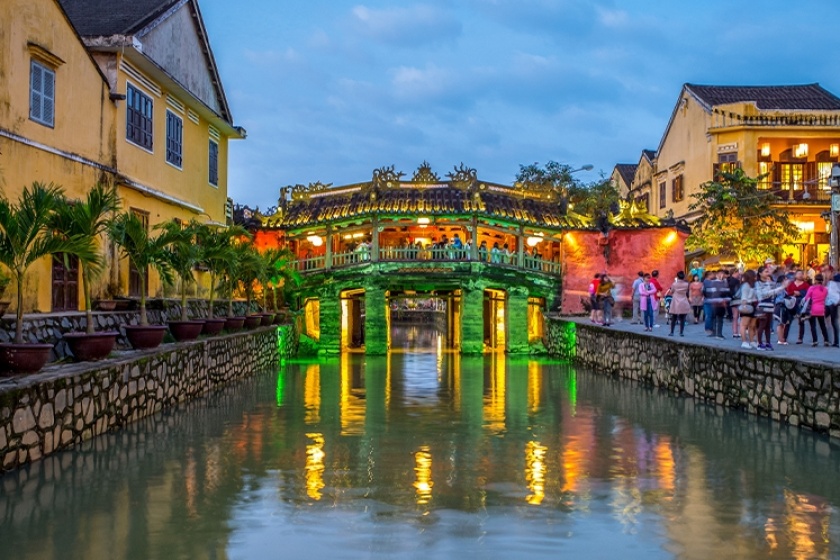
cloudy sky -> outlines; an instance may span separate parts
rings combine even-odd
[[[600,171],[609,174],[615,162],[636,163],[643,148],[656,149],[682,84],[784,84],[817,82],[840,95],[840,1],[825,0],[741,2],[730,0],[691,2],[657,0],[587,1],[555,0],[433,0],[413,2],[322,0],[199,0],[237,126],[245,126],[249,139],[231,144],[229,192],[236,202],[264,208],[276,204],[279,186],[318,181],[342,184],[369,180],[373,169],[392,164],[409,175],[426,159],[441,177],[461,162],[476,169],[482,180],[511,184],[521,164],[553,160],[577,167],[593,163],[594,171],[580,173],[581,180],[596,180]]]

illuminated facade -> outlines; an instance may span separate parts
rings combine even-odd
[[[139,2],[126,0],[13,0],[0,3],[0,17],[9,31],[0,44],[0,70],[10,87],[0,90],[0,183],[6,196],[15,201],[24,186],[36,181],[63,186],[69,198],[80,199],[97,183],[116,185],[124,208],[137,213],[150,227],[173,218],[225,225],[229,211],[227,195],[228,140],[244,137],[244,130],[235,127],[196,0],[156,0]],[[23,302],[27,310],[76,311],[80,307],[78,269],[65,269],[61,258],[33,265]],[[138,275],[124,262],[118,262],[102,243],[110,270],[95,288],[95,297],[109,289],[116,294],[139,296]],[[156,274],[150,275],[149,295],[160,293],[161,284]]]
[[[760,186],[776,193],[779,208],[784,208],[803,234],[794,245],[780,247],[778,257],[793,253],[796,261],[802,263],[826,257],[829,246],[829,224],[822,216],[829,210],[830,194],[828,179],[833,164],[840,161],[840,99],[817,84],[785,86],[725,86],[684,84],[657,150],[644,152],[630,187],[632,197],[647,204],[651,213],[663,217],[671,215],[691,222],[699,215],[689,207],[695,200],[692,196],[702,183],[713,180],[720,172],[740,168],[750,177],[762,177]]]
[[[324,354],[362,348],[369,354],[382,354],[390,348],[390,321],[394,311],[410,315],[406,300],[434,300],[447,334],[441,343],[448,349],[468,354],[489,351],[528,352],[541,342],[543,313],[548,310],[577,311],[580,304],[574,291],[582,278],[589,279],[592,269],[635,268],[641,260],[653,259],[654,265],[681,265],[684,232],[677,236],[675,224],[666,225],[634,205],[623,205],[620,213],[598,222],[567,210],[561,187],[531,183],[509,186],[479,181],[475,170],[460,165],[443,180],[424,162],[409,180],[391,167],[376,169],[370,181],[335,187],[318,183],[283,188],[275,215],[258,218],[262,224],[254,238],[258,248],[283,245],[297,256],[297,266],[304,279],[297,303],[304,310],[301,329],[318,342]],[[569,300],[560,288],[567,279],[574,288]],[[648,245],[629,240],[638,236],[649,240]],[[574,278],[565,278],[568,265],[574,270]],[[587,268],[579,278],[578,266]]]

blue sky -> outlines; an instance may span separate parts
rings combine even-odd
[[[600,171],[609,174],[615,163],[636,163],[643,148],[656,148],[683,83],[762,85],[818,82],[840,96],[840,3],[835,0],[740,2],[729,0],[680,1],[432,0],[417,2],[368,2],[327,0],[199,0],[236,124],[246,127],[249,139],[231,144],[229,192],[236,202],[264,208],[276,204],[280,186],[318,181],[340,184],[369,180],[373,169],[392,164],[410,176],[425,159],[441,177],[463,161],[485,181],[511,183],[521,164],[553,160],[577,167],[593,163],[595,170],[578,174],[582,180],[596,180]]]

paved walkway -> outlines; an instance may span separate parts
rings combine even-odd
[[[826,347],[822,344],[821,334],[817,325],[817,332],[820,342],[818,347],[811,347],[811,341],[810,327],[806,321],[805,328],[804,343],[800,345],[795,344],[799,331],[799,326],[795,323],[791,326],[790,339],[790,345],[778,345],[774,330],[772,339],[773,351],[741,348],[741,339],[732,337],[733,332],[731,321],[725,321],[723,332],[726,340],[719,340],[708,336],[704,329],[704,325],[702,321],[698,324],[693,324],[693,318],[689,317],[685,329],[685,336],[681,338],[679,334],[679,325],[676,326],[674,337],[669,337],[670,327],[666,324],[664,314],[660,314],[657,323],[660,327],[655,327],[652,332],[645,332],[642,324],[633,324],[627,319],[622,319],[608,327],[601,328],[636,332],[642,335],[652,336],[675,341],[699,344],[712,347],[745,352],[775,355],[779,357],[787,357],[809,362],[832,362],[840,365],[840,348]],[[564,318],[582,324],[592,324],[588,317],[568,317]],[[829,340],[833,342],[833,335],[829,327]]]

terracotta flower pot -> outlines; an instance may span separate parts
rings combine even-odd
[[[97,300],[95,304],[95,309],[102,311],[114,311],[117,306],[117,300]]]
[[[261,326],[267,326],[272,324],[274,320],[274,314],[270,313],[263,313],[262,315]]]
[[[4,373],[34,373],[42,369],[49,359],[53,345],[49,344],[28,344],[0,343],[0,367]]]
[[[173,337],[178,341],[184,341],[195,340],[201,333],[204,327],[204,320],[197,320],[195,321],[169,321],[168,323],[169,329]]]
[[[205,319],[203,327],[202,334],[209,335],[214,335],[218,334],[225,328],[226,320],[223,318],[215,318],[211,319]]]
[[[133,349],[150,349],[155,348],[161,344],[167,330],[167,326],[163,325],[128,325],[124,326],[126,337]]]
[[[262,319],[262,315],[250,315],[245,317],[244,326],[246,329],[252,329],[257,327],[261,325]]]
[[[67,343],[73,356],[76,361],[93,361],[100,360],[108,356],[114,347],[118,332],[98,332],[91,334],[77,332],[64,334],[63,338]]]
[[[224,327],[227,332],[236,332],[242,329],[245,321],[245,317],[226,317],[225,327]]]

